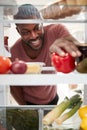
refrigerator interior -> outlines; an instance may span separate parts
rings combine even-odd
[[[54,108],[54,106],[45,106],[41,105],[35,106],[21,106],[21,108],[13,98],[10,93],[9,85],[4,85],[6,86],[0,85],[0,107],[1,111],[3,108],[6,109],[6,108],[5,107],[14,109],[14,108],[25,109],[33,109],[38,111],[39,117],[39,130],[42,130],[43,128],[42,120],[45,111],[48,111]],[[48,24],[52,24],[52,23],[56,24],[59,23],[63,24],[68,28],[72,35],[82,43],[86,42],[87,40],[86,41],[87,36],[86,32],[87,28],[87,23],[81,22],[79,21],[82,20],[84,21],[86,15],[83,13],[78,14],[80,15],[73,15],[70,20],[70,17],[60,20],[51,20],[44,21],[44,25]],[[86,94],[87,86],[84,84],[76,84],[78,83],[72,84],[62,84],[62,83],[57,85],[58,87],[57,91],[59,96],[59,99],[58,104],[63,101],[66,96],[69,97],[70,97],[75,94],[77,90],[81,90],[82,91],[82,95],[84,102],[83,104],[87,104]],[[0,5],[4,5],[1,7],[7,7],[7,10],[10,9],[12,10],[14,8],[13,12],[11,13],[14,13],[15,9],[16,6],[19,5],[23,4],[28,3],[34,4],[39,10],[43,8],[46,5],[50,4],[55,1],[54,0],[48,1],[50,0],[42,0],[44,1],[38,0],[37,1],[31,0],[33,1],[29,0],[24,1],[18,0],[11,0],[13,1],[7,0],[5,2],[2,0],[0,1]],[[3,34],[0,32],[1,35],[4,35],[9,37],[8,42],[9,47],[11,47],[18,38],[20,37],[18,33],[16,32],[15,23],[8,23],[8,22],[4,24],[4,30]],[[12,19],[12,15],[14,14],[8,15],[8,12],[5,17],[5,19],[13,20]],[[10,5],[8,7],[7,5],[10,1]],[[70,21],[68,22],[63,22],[65,21]],[[2,25],[0,24],[0,28],[1,27]],[[12,33],[14,34],[16,35],[12,35]],[[46,128],[47,130],[50,128]],[[74,120],[76,118],[75,116]],[[3,40],[2,38],[1,40]],[[6,106],[4,107],[2,106]],[[54,129],[56,130],[56,128]],[[86,19],[87,21],[87,18]],[[71,21],[73,22],[70,22]]]

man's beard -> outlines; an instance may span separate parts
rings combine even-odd
[[[44,41],[43,43],[43,36],[40,36],[35,39],[32,39],[28,41],[26,41],[23,39],[22,39],[25,44],[30,48],[35,51],[37,51],[41,49],[43,45]],[[41,44],[38,48],[37,46],[36,48],[31,45],[34,43],[31,43],[37,41],[35,40],[40,40]]]

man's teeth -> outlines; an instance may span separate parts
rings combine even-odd
[[[33,41],[30,43],[34,44],[38,44],[39,42],[39,40],[35,40],[37,41]]]

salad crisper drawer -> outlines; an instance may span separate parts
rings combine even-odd
[[[72,120],[68,120],[68,123],[65,122],[65,124],[59,125],[59,126],[54,123],[53,124],[48,126],[44,125],[43,126],[42,120],[45,114],[46,114],[56,106],[54,105],[50,105],[50,106],[48,105],[34,106],[30,105],[32,106],[11,107],[0,107],[0,124],[5,127],[8,128],[7,130],[33,130],[31,129],[36,130],[69,130],[67,129],[77,130],[75,129],[79,130],[80,124],[80,120],[79,122],[75,120],[77,118],[77,114],[76,113]],[[13,121],[12,119],[13,117]]]

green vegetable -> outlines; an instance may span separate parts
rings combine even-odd
[[[78,102],[76,106],[75,106],[69,111],[56,119],[55,121],[57,124],[61,124],[67,119],[74,115],[80,107],[82,103],[82,101]]]
[[[76,93],[81,94],[82,94],[82,90],[75,90]]]
[[[56,118],[60,116],[64,110],[68,107],[69,103],[69,102],[70,101],[66,100],[64,101],[56,107],[51,111],[44,116],[43,120],[43,124],[48,125],[52,123],[55,119]]]
[[[77,101],[80,101],[81,99],[80,95],[77,94],[73,96],[69,99],[67,98],[58,105],[52,110],[45,115],[43,119],[43,123],[44,125],[48,125],[52,123],[53,123],[53,121],[61,115],[66,109],[72,107],[70,106],[74,107],[76,105]]]
[[[34,110],[30,110],[16,109],[10,109],[6,108],[6,110],[2,110],[1,113],[0,111],[1,114],[2,113],[2,111],[6,111],[5,112],[6,116],[3,117],[2,115],[1,120],[4,122],[6,121],[6,125],[4,124],[2,125],[8,129],[6,130],[12,130],[12,127],[16,129],[14,130],[38,130],[39,128],[39,118],[38,111]],[[0,113],[0,116],[1,116],[1,115]]]
[[[72,108],[77,105],[77,103],[81,101],[82,99],[80,95],[78,94],[75,95],[69,99],[67,100],[70,100],[70,104],[68,108]]]

